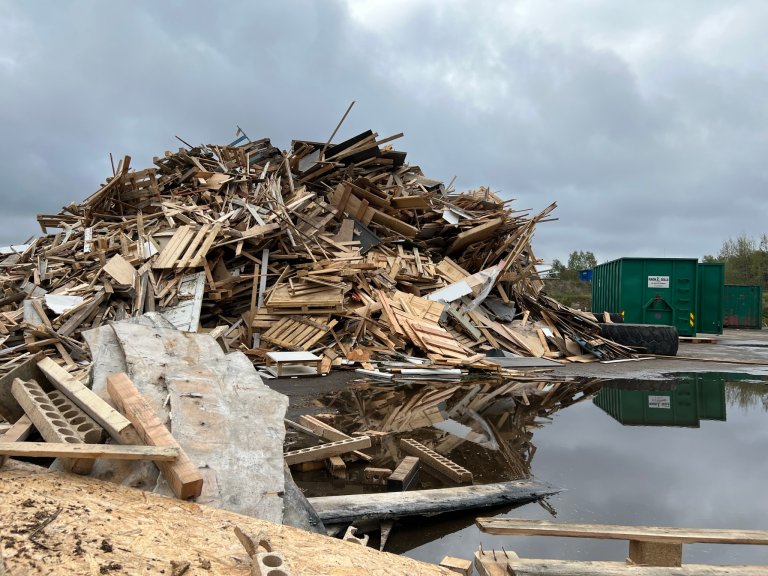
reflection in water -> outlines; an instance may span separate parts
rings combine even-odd
[[[623,425],[699,427],[701,420],[726,421],[725,384],[721,378],[714,378],[709,373],[684,375],[672,381],[630,381],[606,382],[593,400],[595,404]]]
[[[609,380],[604,382],[600,390],[593,399],[593,403],[623,425],[699,427],[702,420],[726,421],[726,404],[736,405],[744,409],[761,406],[764,411],[768,411],[768,390],[763,382],[748,374],[728,374],[711,372],[678,374],[673,380]]]
[[[476,484],[528,478],[536,448],[532,442],[533,430],[549,420],[556,411],[587,398],[600,388],[601,379],[579,380],[548,379],[543,376],[536,378],[455,383],[436,382],[383,385],[378,382],[364,381],[324,398],[323,405],[337,411],[338,415],[324,415],[326,421],[349,435],[364,433],[370,435],[377,445],[368,453],[374,453],[374,459],[368,466],[395,468],[405,455],[399,445],[400,438],[413,438],[471,471]],[[294,477],[307,496],[335,493],[362,491],[362,486],[354,486],[361,477],[360,472],[349,466],[347,490],[339,490],[339,485],[323,487],[318,481],[323,473],[295,473]],[[432,470],[422,468],[420,489],[456,485]]]
[[[414,438],[472,471],[477,484],[529,477],[533,471],[542,479],[568,489],[554,499],[561,521],[765,529],[760,519],[765,506],[756,501],[766,469],[754,452],[731,449],[755,441],[762,455],[764,413],[768,408],[768,379],[740,374],[690,373],[673,375],[662,381],[608,380],[561,381],[542,376],[512,381],[439,382],[397,385],[362,382],[322,400],[329,413],[322,419],[348,434],[367,432],[376,440],[373,463],[348,463],[348,479],[331,482],[324,470],[293,474],[306,495],[384,491],[383,487],[363,485],[362,470],[365,466],[393,467],[404,455],[399,449],[399,438]],[[397,523],[386,549],[436,563],[446,554],[469,558],[480,542],[492,548],[492,540],[472,526],[475,513],[433,519],[414,519]],[[514,547],[525,556],[582,559],[615,558],[614,543],[570,540],[560,543],[554,555],[551,540],[516,537]],[[693,548],[688,561],[766,563],[764,559],[731,547]],[[419,489],[456,485],[423,467]],[[510,513],[519,517],[550,517],[540,507],[527,505]],[[512,545],[508,538],[499,537],[495,547]],[[711,466],[712,454],[718,454],[718,466]],[[618,427],[604,412],[626,425]],[[596,394],[594,404],[580,402]],[[648,450],[662,445],[664,450]]]

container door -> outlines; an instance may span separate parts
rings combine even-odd
[[[698,265],[697,315],[696,324],[698,332],[710,334],[722,334],[723,327],[724,289],[724,265],[716,263],[703,263]]]

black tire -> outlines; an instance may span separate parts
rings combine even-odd
[[[677,329],[673,326],[657,325],[627,324],[617,323],[618,324],[600,323],[601,336],[628,347],[639,348],[643,352],[650,354],[669,356],[675,356],[678,350],[679,336]]]
[[[619,313],[609,313],[610,319],[612,323],[623,323],[625,318]],[[603,315],[605,313],[599,312],[593,312],[597,322],[601,324],[605,322]]]

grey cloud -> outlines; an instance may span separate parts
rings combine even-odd
[[[521,207],[540,209],[557,200],[559,221],[541,226],[536,235],[536,253],[544,259],[565,258],[572,249],[593,250],[601,260],[627,255],[699,256],[717,251],[724,238],[743,232],[756,236],[765,231],[766,113],[762,102],[767,76],[752,45],[763,46],[767,40],[745,14],[758,21],[766,9],[754,2],[652,2],[633,8],[612,3],[411,3],[389,22],[358,22],[345,2],[228,3],[214,7],[204,2],[133,3],[127,8],[111,3],[0,3],[0,133],[1,193],[8,206],[0,217],[0,243],[17,242],[37,230],[34,213],[54,211],[93,192],[109,173],[108,153],[132,155],[137,169],[150,164],[152,156],[177,147],[174,133],[193,143],[228,141],[239,123],[251,137],[269,137],[284,149],[292,138],[325,139],[350,100],[358,101],[339,138],[370,128],[384,134],[407,133],[399,145],[431,176],[447,180],[456,175],[459,189],[488,184]],[[638,52],[631,43],[639,38],[649,45]]]

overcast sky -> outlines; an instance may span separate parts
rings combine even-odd
[[[294,139],[326,139],[351,100],[358,101],[337,139],[371,128],[383,136],[405,131],[397,145],[431,177],[448,181],[456,175],[458,190],[487,185],[520,208],[540,209],[557,200],[559,221],[540,225],[533,244],[539,258],[565,260],[571,250],[592,250],[601,261],[623,256],[698,257],[718,251],[724,239],[744,233],[755,236],[768,232],[768,131],[767,2],[699,0],[624,2],[616,0],[435,1],[401,0],[298,2],[144,2],[68,1],[29,2],[0,0],[0,225],[0,244],[17,243],[38,232],[35,214],[53,212],[94,192],[110,172],[108,155],[132,154],[135,168],[149,167],[152,157],[179,146],[174,134],[192,143],[227,143],[239,124],[251,138],[269,137],[283,150]]]

